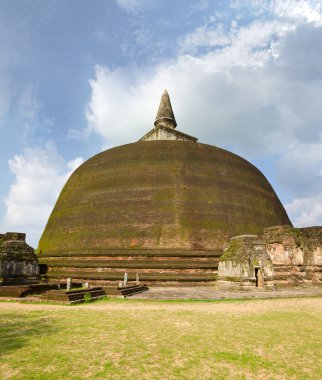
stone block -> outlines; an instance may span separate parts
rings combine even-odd
[[[265,243],[255,235],[240,235],[232,238],[229,246],[220,259],[218,270],[218,280],[224,282],[227,286],[229,283],[233,286],[239,285],[237,286],[247,287],[252,286],[261,287],[274,285],[273,281],[274,271],[273,264],[270,257],[265,249]]]
[[[37,281],[39,276],[39,271],[38,260],[33,248],[28,245],[25,240],[27,234],[15,232],[9,232],[5,234],[1,234],[0,239],[0,276],[1,280],[0,283],[5,284],[23,284]]]

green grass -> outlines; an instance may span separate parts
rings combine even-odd
[[[121,300],[99,302],[81,306],[63,306],[31,305],[28,310],[16,304],[0,306],[0,379],[174,379],[321,379],[322,369],[320,360],[322,315],[314,305],[321,300],[311,299],[291,300],[289,307],[280,308],[281,301],[273,300],[206,303],[180,302],[149,302]],[[260,301],[271,307],[261,310],[255,310]]]

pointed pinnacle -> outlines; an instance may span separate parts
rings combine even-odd
[[[170,100],[169,95],[166,89],[165,89],[162,95],[157,115],[154,124],[156,127],[159,126],[164,126],[168,128],[174,129],[177,125],[172,108]]]

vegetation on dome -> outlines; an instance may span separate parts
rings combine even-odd
[[[91,158],[74,172],[62,190],[39,243],[40,262],[49,266],[47,277],[52,278],[63,278],[92,279],[100,281],[121,281],[126,270],[132,278],[138,272],[142,281],[179,281],[186,282],[215,281],[218,265],[218,257],[233,235],[258,234],[266,227],[277,225],[291,225],[284,209],[269,183],[259,170],[242,158],[222,149],[207,145],[181,141],[150,141],[124,145],[103,152]],[[207,263],[202,262],[206,256]]]
[[[261,172],[245,160],[227,151],[209,145],[172,141],[153,141],[130,144],[111,149],[94,156],[74,172],[63,189],[48,222],[38,247],[47,255],[51,252],[61,252],[67,255],[71,252],[91,251],[99,248],[114,249],[167,249],[220,250],[231,236],[248,233],[255,234],[261,232],[264,227],[285,224],[291,224],[284,209],[272,188]]]

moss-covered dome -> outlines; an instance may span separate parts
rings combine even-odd
[[[225,150],[208,145],[185,141],[145,141],[121,146],[107,150],[89,159],[73,173],[64,187],[51,214],[38,246],[46,256],[56,255],[67,256],[71,254],[100,252],[102,256],[106,250],[120,249],[131,250],[205,250],[220,251],[233,235],[260,233],[263,228],[276,225],[292,225],[282,205],[268,181],[258,169],[242,158]]]

